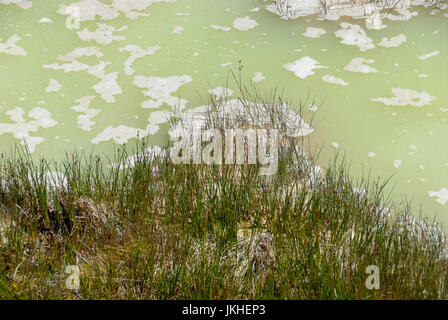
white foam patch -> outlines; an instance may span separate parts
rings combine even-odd
[[[172,76],[164,78],[158,77],[153,77],[135,76],[133,82],[134,85],[147,90],[143,91],[145,97],[149,97],[152,99],[142,102],[142,108],[160,108],[164,103],[172,107],[179,107],[180,109],[184,109],[186,104],[189,101],[170,95],[178,90],[180,86],[184,85],[192,81],[192,78],[188,75],[184,75],[180,76]]]
[[[448,189],[446,188],[442,188],[438,191],[428,191],[429,198],[430,197],[434,197],[438,198],[435,200],[442,205],[445,205],[448,201]]]
[[[128,29],[128,26],[123,26],[117,29],[113,26],[101,23],[97,23],[98,28],[94,31],[90,31],[86,28],[77,32],[78,37],[82,40],[89,42],[93,40],[97,42],[98,44],[107,45],[114,41],[121,41],[127,39],[123,36],[114,35],[113,33],[123,31]]]
[[[322,35],[326,34],[327,33],[325,29],[319,28],[307,27],[306,31],[302,34],[306,37],[311,38],[318,38]]]
[[[414,16],[418,16],[418,12],[416,11],[412,12],[408,11],[410,10],[397,8],[395,10],[400,14],[398,15],[394,15],[390,13],[389,12],[386,16],[389,20],[396,21],[406,21],[410,19]]]
[[[151,113],[148,119],[148,122],[153,125],[158,125],[166,123],[171,119],[172,115],[172,113],[165,110],[161,111],[155,111]]]
[[[251,80],[255,82],[260,82],[266,79],[263,74],[262,72],[255,72],[254,75]]]
[[[436,98],[425,91],[420,92],[409,89],[393,88],[392,91],[395,97],[389,98],[382,97],[371,99],[371,101],[376,101],[384,103],[385,105],[400,106],[404,106],[409,105],[419,107],[426,105],[430,105],[432,101]]]
[[[100,133],[94,138],[90,141],[94,144],[98,144],[102,142],[111,141],[121,145],[125,143],[129,140],[133,138],[143,138],[151,134],[155,134],[158,130],[158,126],[153,126],[155,125],[148,124],[146,129],[135,128],[126,126],[124,125],[120,125],[116,127],[111,126],[107,127]]]
[[[220,98],[230,97],[233,93],[233,91],[227,88],[219,87],[216,88],[208,90],[209,94],[213,96],[213,97]]]
[[[333,75],[325,75],[322,77],[322,81],[333,84],[341,85],[342,86],[347,86],[350,84],[342,79],[338,78]]]
[[[106,102],[111,103],[115,102],[114,96],[123,93],[122,89],[117,82],[119,72],[112,72],[107,74],[103,73],[103,74],[99,76],[100,80],[97,84],[92,87]]]
[[[398,169],[401,165],[402,164],[402,160],[396,160],[393,162],[393,166]]]
[[[89,69],[89,65],[84,64],[77,61],[74,61],[70,63],[58,64],[60,63],[55,63],[47,65],[43,65],[44,68],[48,69],[59,70],[63,70],[65,74],[66,73],[71,72],[77,72],[87,70]]]
[[[423,60],[425,60],[432,57],[436,56],[440,54],[440,51],[436,50],[431,52],[430,53],[419,56],[418,59]]]
[[[176,26],[173,27],[172,34],[181,34],[184,30],[185,29],[181,26],[174,25]]]
[[[318,107],[315,105],[310,104],[308,107],[308,110],[315,112],[318,110]]]
[[[109,20],[117,18],[119,16],[119,12],[115,9],[108,5],[103,3],[98,0],[83,0],[78,2],[74,2],[68,5],[64,4],[60,4],[57,13],[64,15],[69,15],[73,12],[79,11],[79,21],[94,21],[98,15],[101,20]]]
[[[256,27],[259,25],[256,21],[247,16],[240,18],[236,18],[233,22],[233,28],[234,28],[240,31],[247,31]]]
[[[366,64],[370,64],[374,63],[374,59],[367,59],[360,57],[356,58],[353,58],[350,62],[349,64],[344,67],[344,70],[353,72],[368,73],[374,73],[378,72],[378,70]]]
[[[24,118],[25,112],[22,108],[17,107],[6,112],[6,115],[15,123],[0,123],[0,134],[9,133],[13,135],[16,139],[20,140],[22,145],[26,145],[31,153],[35,151],[36,146],[46,140],[42,137],[30,136],[30,132],[35,132],[40,128],[49,128],[54,126],[58,123],[54,120],[53,120],[49,111],[43,108],[37,107],[28,112],[28,117],[32,120],[27,120]]]
[[[48,65],[43,65],[44,69],[45,68],[56,70],[63,70],[65,73],[70,72],[76,72],[86,70],[88,70],[90,66],[76,61],[79,58],[85,56],[93,56],[100,57],[103,55],[100,50],[96,47],[78,47],[71,52],[65,55],[60,55],[56,58],[61,61],[70,62],[70,63],[61,64],[55,63]]]
[[[17,55],[26,56],[26,51],[22,48],[16,45],[16,41],[17,43],[22,38],[16,34],[14,34],[7,40],[3,44],[1,41],[2,39],[0,38],[0,53],[4,53],[12,55]]]
[[[28,9],[32,7],[32,3],[31,1],[17,0],[0,0],[0,4],[6,4],[4,5],[11,4],[15,4],[21,8],[24,9]]]
[[[96,96],[86,96],[76,99],[77,105],[71,107],[71,109],[78,113],[83,113],[77,117],[77,127],[85,131],[92,131],[92,126],[97,123],[91,120],[91,119],[97,116],[101,111],[100,109],[93,109],[89,107],[91,102]]]
[[[117,18],[122,12],[127,18],[136,19],[141,16],[149,16],[149,14],[140,12],[146,9],[154,3],[167,2],[174,2],[177,0],[113,0],[110,5],[103,3],[98,0],[80,0],[82,1],[72,3],[68,5],[64,4],[59,5],[58,13],[64,15],[70,15],[73,10],[79,10],[80,21],[95,21],[97,16],[102,20],[111,20]]]
[[[45,17],[41,18],[38,22],[39,23],[51,23],[53,22],[50,18]]]
[[[314,74],[314,69],[325,68],[329,68],[326,66],[320,66],[318,62],[308,56],[305,56],[300,59],[295,61],[291,63],[285,64],[284,67],[288,70],[292,72],[298,77],[304,79],[313,74]]]
[[[227,32],[231,30],[231,27],[225,27],[212,24],[211,27],[216,30],[225,31]]]
[[[177,1],[175,0],[130,0],[114,0],[111,5],[111,7],[118,11],[123,13],[126,17],[132,19],[136,19],[141,16],[148,16],[150,14],[138,12],[146,9],[150,6],[155,3],[163,3],[161,2],[170,3]]]
[[[160,128],[160,124],[166,123],[172,118],[172,113],[167,111],[156,111],[151,113],[148,119],[148,124],[146,129],[142,129],[130,127],[122,125],[116,127],[110,126],[106,128],[99,134],[91,140],[92,143],[97,144],[102,142],[111,141],[111,140],[118,144],[124,144],[129,140],[133,138],[137,138],[141,139],[149,135],[153,135],[157,133]]]
[[[91,66],[80,62],[75,59],[85,56],[90,56],[94,55],[98,57],[102,56],[101,51],[96,47],[81,47],[75,49],[66,55],[58,56],[58,60],[65,61],[70,61],[70,63],[61,64],[55,63],[48,65],[43,65],[44,68],[56,70],[62,70],[65,72],[73,72],[84,71],[100,79],[100,81],[92,87],[107,103],[111,103],[115,102],[115,95],[122,94],[123,92],[117,81],[118,76],[118,72],[105,73],[105,67],[111,64],[111,62],[106,62],[100,61],[99,64]]]
[[[382,46],[388,48],[393,47],[397,47],[401,44],[405,42],[407,39],[405,35],[404,34],[400,34],[400,35],[393,37],[389,39],[387,37],[383,37],[381,42],[377,45]]]
[[[123,63],[124,67],[124,73],[129,76],[133,74],[135,71],[132,67],[132,66],[136,60],[145,56],[155,54],[161,48],[158,46],[153,47],[149,47],[146,49],[142,49],[140,46],[136,45],[131,45],[129,44],[124,47],[119,49],[120,52],[127,52],[131,53],[131,56]]]
[[[335,32],[336,37],[342,38],[341,43],[347,45],[357,46],[362,51],[366,51],[375,48],[375,46],[372,39],[367,36],[365,31],[358,25],[344,22],[339,25],[343,28]]]
[[[49,79],[49,83],[45,90],[47,93],[51,92],[55,92],[60,90],[62,86],[57,80],[53,79]]]
[[[368,155],[369,158],[373,158],[377,155],[373,152],[369,152]]]
[[[86,56],[95,56],[98,58],[102,57],[103,55],[99,48],[94,46],[90,46],[88,47],[80,47],[76,48],[72,51],[69,53],[65,55],[60,55],[56,58],[61,61],[71,62],[76,60],[81,57]]]

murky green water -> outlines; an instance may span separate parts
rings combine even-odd
[[[408,21],[383,21],[388,27],[378,31],[366,29],[362,20],[348,18],[337,21],[319,21],[314,16],[286,22],[263,8],[265,2],[258,0],[182,0],[148,4],[152,1],[141,1],[142,11],[117,11],[110,7],[94,20],[81,21],[79,30],[67,28],[62,5],[78,1],[32,1],[32,8],[24,9],[15,4],[0,5],[0,135],[1,151],[7,151],[16,143],[26,142],[34,146],[34,155],[61,158],[64,150],[72,150],[75,146],[98,152],[110,153],[114,142],[132,141],[134,135],[149,135],[149,142],[160,143],[166,138],[166,125],[160,111],[169,110],[183,98],[187,109],[204,103],[208,89],[226,85],[230,69],[237,71],[241,59],[243,67],[242,77],[244,81],[257,80],[259,88],[269,90],[276,86],[284,88],[286,94],[297,102],[309,96],[304,116],[309,120],[316,111],[311,138],[319,144],[325,144],[321,159],[324,164],[338,148],[350,159],[354,176],[371,171],[372,175],[392,176],[396,199],[411,198],[417,210],[421,204],[425,215],[433,216],[437,211],[438,221],[448,222],[448,187],[448,19],[443,12],[432,16],[429,10],[420,7],[412,8],[419,14]],[[363,51],[357,46],[342,44],[336,32],[343,29],[342,22],[361,26],[371,40],[368,50]],[[284,66],[308,57],[324,68],[317,68],[306,73],[306,66],[296,75]],[[101,36],[95,40],[92,31],[115,27],[112,40]],[[359,61],[354,58],[364,58],[364,69],[374,68],[376,72],[355,72],[349,67]],[[308,27],[323,29],[327,32],[314,39],[303,35]],[[384,37],[391,38],[398,37],[396,47],[380,46]],[[247,31],[235,22],[239,17],[246,23]],[[86,55],[77,57],[75,48],[83,48]],[[338,84],[322,81],[326,79],[341,79]],[[308,109],[312,99],[317,107]],[[101,1],[107,5],[121,1]],[[131,51],[138,57],[131,62]],[[135,17],[138,12],[151,15]],[[393,88],[401,98],[394,98]],[[412,98],[413,94],[419,95],[423,98]],[[235,90],[231,81],[228,88]]]

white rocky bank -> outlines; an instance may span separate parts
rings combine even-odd
[[[315,14],[320,14],[321,19],[330,20],[338,20],[341,16],[346,16],[354,18],[365,19],[367,28],[379,30],[386,27],[382,22],[383,19],[407,21],[418,12],[409,12],[410,6],[431,6],[434,8],[438,3],[438,9],[443,10],[447,9],[448,5],[434,0],[386,0],[376,3],[367,3],[367,0],[357,0],[354,2],[347,0],[264,0],[270,3],[264,7],[268,10],[278,15],[283,19],[287,20]],[[393,8],[394,12],[389,12]]]

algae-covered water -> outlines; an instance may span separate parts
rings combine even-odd
[[[448,224],[448,21],[447,9],[433,15],[428,8],[412,7],[413,17],[407,21],[383,20],[387,27],[380,30],[367,30],[363,19],[342,18],[336,21],[320,20],[317,15],[286,21],[263,8],[267,2],[260,0],[145,0],[139,1],[101,0],[65,1],[61,0],[23,1],[0,0],[0,151],[7,152],[17,143],[28,145],[34,156],[61,159],[65,152],[77,148],[110,154],[114,143],[130,143],[137,137],[146,136],[151,144],[160,144],[166,141],[168,112],[179,106],[189,109],[206,103],[209,89],[228,87],[237,95],[234,81],[228,81],[230,69],[241,76],[244,83],[254,82],[260,89],[268,91],[275,87],[284,88],[285,95],[297,103],[290,105],[294,110],[302,99],[304,120],[314,117],[312,139],[316,144],[324,146],[320,159],[324,165],[336,151],[344,153],[351,162],[352,173],[356,176],[370,171],[372,176],[391,177],[395,200],[411,199],[416,213],[421,206],[424,214]],[[78,12],[80,19],[78,29],[75,20]]]

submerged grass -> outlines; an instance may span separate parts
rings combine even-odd
[[[422,219],[413,219],[406,207],[393,205],[383,193],[385,183],[370,178],[355,182],[350,176],[347,162],[336,160],[318,175],[312,159],[303,152],[296,138],[283,140],[279,153],[277,174],[267,177],[258,175],[259,165],[174,165],[166,155],[151,153],[143,140],[133,153],[118,147],[114,159],[70,153],[62,163],[34,162],[27,152],[19,151],[0,158],[0,298],[5,299],[380,299],[448,299],[448,252],[444,233],[437,225]],[[246,87],[240,87],[243,107],[247,99],[275,113],[283,102],[276,94],[265,96]],[[80,288],[74,291],[66,287],[67,265],[78,265],[80,272]],[[207,125],[221,128],[230,119],[216,118],[220,103],[213,99]],[[366,267],[376,265],[380,274],[379,289],[368,289]],[[278,128],[284,127],[285,122],[276,116]],[[129,154],[140,154],[130,162]],[[250,125],[242,120],[233,125]]]

